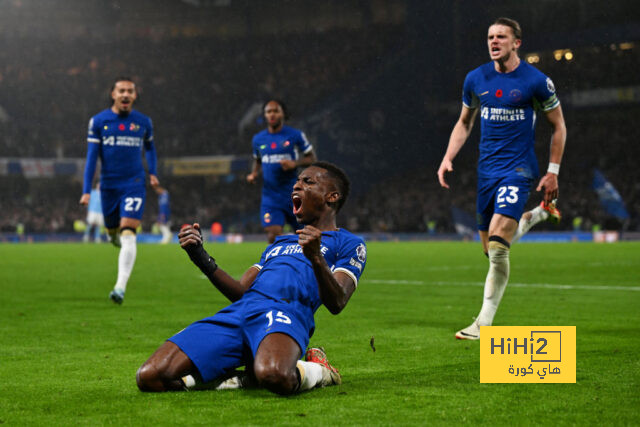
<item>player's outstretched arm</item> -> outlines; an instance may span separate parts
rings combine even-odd
[[[477,114],[477,109],[473,109],[463,106],[460,116],[451,134],[446,152],[437,173],[438,178],[440,185],[444,188],[450,188],[445,178],[445,173],[453,171],[453,161],[456,156],[468,138],[471,132],[475,118]]]
[[[304,255],[311,261],[313,271],[319,286],[319,294],[323,303],[332,314],[339,314],[344,308],[355,290],[355,284],[352,278],[346,274],[341,272],[332,273],[325,259],[320,250],[321,231],[314,227],[307,225],[303,229],[295,231],[299,237],[298,243],[302,247]]]
[[[200,268],[200,269],[216,288],[226,297],[233,302],[241,298],[245,291],[250,287],[258,272],[256,268],[250,268],[242,277],[240,281],[236,280],[221,269],[217,265],[214,258],[209,255],[204,249],[202,244],[203,240],[199,224],[196,223],[192,225],[185,225],[180,231],[178,235],[181,247],[185,250],[194,264]]]

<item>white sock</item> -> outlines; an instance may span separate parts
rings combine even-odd
[[[124,293],[135,262],[137,250],[136,243],[136,234],[126,234],[120,236],[121,245],[118,262],[118,275],[115,289]]]
[[[512,240],[512,244],[516,242],[534,226],[540,222],[544,221],[549,217],[549,213],[543,209],[539,205],[527,213],[531,213],[531,218],[527,220],[522,217],[519,222],[517,230]]]
[[[507,284],[509,275],[509,247],[497,241],[489,241],[489,256],[490,264],[489,271],[486,278],[484,290],[484,298],[482,307],[476,321],[479,326],[490,326],[492,323]]]
[[[297,363],[297,368],[300,374],[301,382],[299,390],[302,391],[310,390],[320,383],[322,379],[322,365],[312,362],[300,361],[300,359]]]
[[[182,381],[184,385],[186,390],[188,390],[192,389],[196,386],[196,382],[195,378],[191,375],[187,375],[187,376],[182,377]]]

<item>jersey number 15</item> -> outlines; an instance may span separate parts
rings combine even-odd
[[[278,322],[286,324],[290,324],[292,323],[290,318],[284,314],[283,313],[282,311],[278,311],[275,317],[275,321]],[[270,328],[274,321],[273,313],[273,310],[268,312],[265,316],[268,318],[269,322],[267,326],[267,329],[269,326]]]

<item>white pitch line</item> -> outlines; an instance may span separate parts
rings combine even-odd
[[[537,283],[508,283],[507,287],[536,288],[563,289],[598,290],[609,290],[632,291],[640,291],[640,286],[630,286],[586,285],[571,285],[559,284]],[[484,282],[450,282],[436,281],[432,282],[409,280],[391,280],[369,279],[364,278],[364,282],[386,284],[409,285],[424,285],[447,286],[473,286],[484,287]]]

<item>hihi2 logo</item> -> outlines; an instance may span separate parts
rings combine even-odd
[[[480,326],[480,383],[576,383],[576,326]]]

